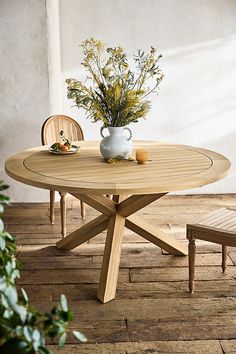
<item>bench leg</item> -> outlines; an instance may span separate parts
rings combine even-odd
[[[195,284],[194,283],[195,264],[196,247],[195,243],[195,239],[191,234],[191,232],[188,232],[187,237],[189,241],[188,249],[189,253],[188,260],[189,258],[189,289],[190,293],[194,293]]]
[[[222,269],[223,273],[225,273],[227,268],[227,262],[226,264],[227,256],[227,246],[222,245]]]

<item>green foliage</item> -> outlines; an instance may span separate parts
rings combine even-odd
[[[68,330],[68,322],[72,320],[73,316],[72,311],[68,309],[67,302],[65,295],[61,295],[61,302],[48,313],[41,313],[30,306],[27,294],[23,288],[18,292],[16,288],[16,280],[20,277],[19,266],[19,262],[15,259],[16,251],[15,238],[4,230],[4,225],[1,219],[4,209],[4,205],[8,203],[9,198],[3,194],[1,192],[9,187],[0,180],[0,248],[0,354],[32,354],[36,353],[45,354],[49,354],[52,352],[46,347],[45,338],[58,338],[58,343],[59,347],[63,346],[65,342]],[[81,341],[87,340],[82,333],[75,331],[74,336]]]
[[[130,157],[126,158],[121,155],[117,155],[119,156],[115,156],[114,158],[111,158],[105,161],[110,164],[114,164],[120,162],[130,162],[134,161],[134,159]]]
[[[145,117],[151,107],[150,102],[147,98],[151,94],[156,93],[163,76],[158,64],[161,55],[156,55],[156,49],[152,47],[148,54],[141,50],[138,50],[136,55],[133,56],[135,70],[131,69],[128,62],[127,56],[123,48],[119,47],[111,48],[106,48],[103,42],[92,39],[88,39],[82,42],[81,46],[83,50],[84,58],[82,64],[89,73],[87,80],[93,83],[87,86],[81,81],[71,78],[66,80],[68,92],[67,97],[75,102],[78,108],[82,108],[86,111],[87,115],[93,122],[100,121],[106,126],[121,127]]]

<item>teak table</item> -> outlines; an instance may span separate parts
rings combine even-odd
[[[218,180],[224,177],[229,169],[230,163],[227,158],[215,152],[190,146],[179,145],[150,141],[135,141],[135,148],[147,148],[149,152],[149,160],[146,164],[140,165],[135,161],[112,164],[105,163],[100,154],[97,142],[82,141],[78,144],[82,147],[79,153],[68,155],[52,155],[46,147],[33,148],[19,153],[9,158],[6,162],[6,171],[8,175],[20,182],[45,189],[68,192],[99,211],[102,214],[57,242],[56,246],[61,249],[70,250],[78,246],[107,229],[107,235],[97,296],[100,301],[104,303],[115,298],[124,226],[170,253],[176,255],[187,255],[187,245],[183,244],[161,230],[152,226],[133,214],[145,206],[162,197],[169,192],[182,190],[202,186]],[[104,195],[113,195],[113,200],[109,199]]]

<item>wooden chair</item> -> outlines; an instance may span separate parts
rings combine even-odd
[[[66,137],[72,141],[84,140],[83,132],[78,122],[72,118],[64,115],[53,115],[47,119],[43,124],[41,131],[41,140],[43,145],[50,145],[58,141],[61,141],[60,135],[60,131],[63,130]],[[61,197],[60,201],[61,221],[61,232],[63,238],[66,234],[66,202],[65,197],[67,193],[59,191],[60,197]],[[50,191],[50,221],[52,225],[54,222],[54,209],[55,195],[55,191]],[[82,219],[85,219],[85,209],[84,204],[81,200],[81,213]]]
[[[211,242],[222,245],[222,269],[225,274],[225,272],[227,267],[226,263],[227,255],[227,246],[236,247],[236,211],[230,210],[226,208],[222,208],[210,213],[196,223],[187,225],[187,238],[189,241],[189,287],[190,293],[194,293],[194,284],[195,262],[195,257],[196,251],[195,240],[199,239]]]

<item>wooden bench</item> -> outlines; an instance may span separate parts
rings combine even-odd
[[[226,270],[227,246],[236,247],[236,211],[230,210],[226,208],[222,208],[208,214],[203,218],[194,224],[187,224],[187,238],[189,241],[189,287],[190,293],[194,293],[194,284],[195,262],[196,247],[195,242],[196,239],[200,239],[222,245],[222,269],[224,273]]]

